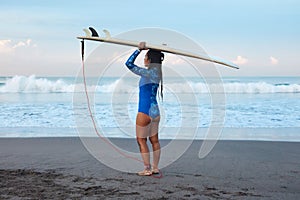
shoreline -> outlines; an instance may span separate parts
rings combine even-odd
[[[0,198],[40,198],[47,199],[51,198],[62,199],[71,198],[108,199],[112,198],[117,199],[235,199],[300,199],[300,142],[235,141],[218,141],[213,150],[203,159],[199,159],[197,155],[202,142],[201,140],[193,141],[192,144],[180,158],[161,170],[163,174],[163,178],[140,177],[135,174],[117,171],[103,164],[92,156],[85,148],[79,138],[12,138],[0,138],[0,145],[0,189]],[[135,139],[111,139],[114,143],[127,148],[131,151],[139,151]],[[170,140],[161,140],[162,146],[167,144]]]
[[[276,128],[234,128],[224,127],[222,131],[218,140],[223,141],[264,141],[287,142],[300,142],[300,135],[299,133],[300,127]],[[83,137],[79,135],[77,129],[73,127],[71,128],[51,128],[29,127],[12,127],[10,128],[0,128],[0,139],[5,138],[65,138],[76,138]],[[106,128],[104,133],[105,137],[115,139],[133,139],[136,137],[133,135],[121,135],[120,128]],[[204,139],[207,132],[208,128],[204,128],[200,127],[194,135],[194,139],[189,138],[183,133],[178,133],[178,140],[205,140]],[[167,140],[174,139],[174,135],[167,134],[165,130],[164,132],[160,132],[160,139]],[[84,137],[97,137],[96,133],[92,132],[88,135],[84,135]],[[194,131],[186,127],[183,131],[188,132]],[[167,128],[169,132],[177,132],[172,128]],[[107,132],[111,135],[105,135]]]
[[[289,140],[280,140],[262,139],[218,139],[217,142],[262,142],[281,143],[300,143],[300,141],[296,140],[297,141]],[[0,140],[5,139],[14,139],[18,140],[19,139],[23,140],[38,139],[78,139],[82,138],[95,139],[102,139],[98,137],[90,137],[62,136],[48,137],[50,136],[40,136],[38,137],[0,137]],[[192,140],[190,139],[161,139],[161,138],[158,140],[163,141],[170,141],[174,140],[179,141],[193,141],[202,142],[205,140],[203,139],[197,139],[197,138]],[[105,137],[106,139],[111,140],[135,140],[135,138],[129,138],[111,137]],[[204,139],[207,141],[214,141],[216,140],[208,139]]]

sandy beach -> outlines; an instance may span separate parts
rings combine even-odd
[[[140,177],[135,174],[116,171],[104,165],[89,154],[81,142],[79,138],[1,138],[0,143],[0,199],[300,199],[300,143],[286,142],[240,141],[219,141],[211,153],[205,159],[198,159],[198,152],[202,141],[195,141],[182,157],[169,166],[162,169],[163,178]],[[131,148],[134,152],[137,147],[136,141],[132,139],[112,139],[118,143]],[[169,141],[161,140],[162,145]]]

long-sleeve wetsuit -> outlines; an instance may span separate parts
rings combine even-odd
[[[158,68],[154,67],[148,69],[142,68],[134,64],[134,62],[137,57],[140,53],[140,51],[136,50],[128,59],[126,63],[126,66],[134,73],[140,76],[141,76],[139,83],[139,101],[138,112],[141,112],[148,115],[149,116],[153,119],[160,115],[160,113],[156,97],[157,95],[157,91],[159,86],[160,78]]]

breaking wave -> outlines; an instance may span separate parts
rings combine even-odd
[[[166,92],[171,91],[177,93],[188,93],[192,92],[199,93],[221,93],[225,90],[225,93],[242,94],[278,93],[300,93],[300,84],[279,83],[273,84],[265,82],[234,82],[219,84],[206,84],[202,82],[189,81],[184,83],[165,83],[163,87],[167,88]],[[33,75],[29,76],[17,76],[1,81],[0,88],[0,93],[63,93],[84,92],[84,85],[80,84],[68,83],[62,79],[54,80],[47,78],[39,78]],[[137,87],[137,83],[126,85],[121,78],[96,86],[88,86],[88,91],[94,91],[98,93],[111,93],[115,92],[120,93],[131,93],[133,89]]]

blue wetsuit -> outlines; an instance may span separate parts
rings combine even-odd
[[[126,66],[134,73],[140,76],[141,76],[139,83],[139,101],[138,112],[141,112],[148,115],[149,116],[153,119],[160,115],[160,113],[156,97],[157,95],[157,91],[159,86],[160,78],[158,68],[154,67],[147,69],[139,67],[134,64],[135,59],[136,59],[140,52],[139,50],[136,50],[129,58],[126,63]]]

